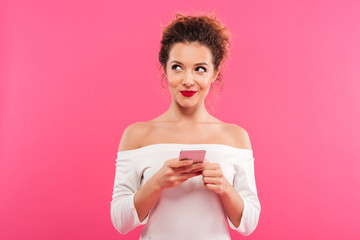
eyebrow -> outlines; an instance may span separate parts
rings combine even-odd
[[[207,63],[203,62],[199,63],[194,64],[196,65],[205,65],[209,66]],[[174,60],[170,62],[173,63],[177,63],[182,65],[184,64],[178,61]]]

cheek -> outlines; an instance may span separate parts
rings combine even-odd
[[[199,86],[203,89],[206,89],[210,87],[211,83],[211,79],[207,76],[205,77],[199,77],[197,83],[198,81]]]
[[[168,79],[167,77],[169,87],[176,88],[181,82],[181,78],[180,74],[171,74],[173,75],[168,75]]]

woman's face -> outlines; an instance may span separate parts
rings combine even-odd
[[[172,47],[169,53],[169,56],[166,67],[165,75],[168,81],[168,86],[174,102],[175,101],[183,107],[191,107],[203,103],[209,91],[212,82],[216,79],[218,72],[214,73],[214,67],[212,63],[212,56],[211,51],[207,46],[199,44],[198,42],[193,42],[191,43],[175,43]]]

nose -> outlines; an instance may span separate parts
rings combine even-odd
[[[183,80],[183,84],[187,86],[190,86],[194,84],[194,80],[192,74],[193,73],[188,72],[187,74],[186,72]]]

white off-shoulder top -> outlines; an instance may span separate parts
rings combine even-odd
[[[220,144],[191,144],[161,143],[150,145],[136,149],[117,152],[115,179],[111,204],[111,219],[114,226],[120,233],[125,234],[140,225],[144,225],[140,239],[163,240],[189,240],[193,239],[200,240],[224,240],[230,239],[228,226],[245,236],[253,232],[258,223],[261,208],[255,183],[253,150],[247,149],[242,149]],[[205,188],[201,175],[191,178],[177,187],[164,189],[158,201],[153,207],[145,219],[140,223],[134,204],[134,195],[162,166],[166,160],[179,157],[180,149],[196,149],[201,148],[206,150],[205,158],[210,162],[219,163],[225,177],[233,186],[244,201],[244,209],[240,225],[236,228],[228,218],[219,197],[216,193]]]

